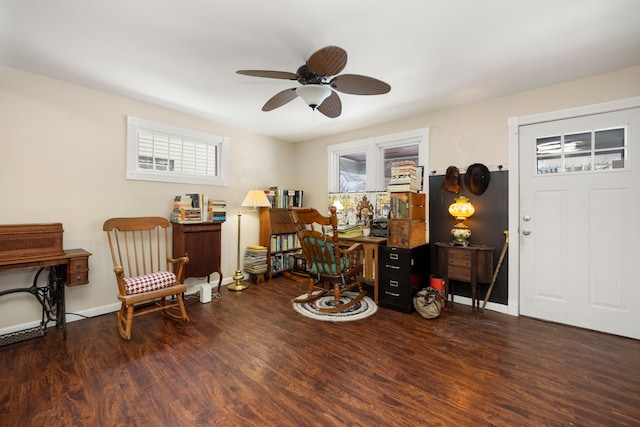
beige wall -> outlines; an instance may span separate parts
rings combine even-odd
[[[507,121],[509,117],[527,115],[632,97],[640,95],[640,65],[615,72],[555,85],[449,109],[437,111],[371,127],[296,144],[298,186],[305,190],[305,204],[316,206],[326,205],[327,196],[327,161],[319,163],[318,159],[327,159],[327,145],[340,143],[427,127],[430,128],[430,149],[428,170],[444,171],[448,165],[455,165],[462,169],[473,163],[483,163],[487,165],[508,165],[509,154]]]
[[[0,172],[0,223],[62,222],[64,226],[64,248],[83,248],[94,254],[90,259],[90,285],[67,288],[67,311],[92,314],[111,309],[116,300],[116,290],[107,243],[102,231],[103,220],[115,216],[156,215],[167,217],[171,211],[173,195],[198,192],[228,201],[228,219],[223,228],[222,268],[225,279],[231,278],[236,268],[237,234],[237,211],[248,189],[265,188],[271,185],[294,186],[295,176],[292,169],[272,166],[293,163],[294,150],[292,144],[151,105],[0,66],[0,139],[2,148]],[[231,163],[230,186],[224,187],[133,181],[125,180],[126,120],[127,114],[200,131],[229,136],[231,143]],[[0,297],[0,334],[8,328],[38,320],[41,314],[29,295],[22,294]],[[0,273],[0,290],[30,285],[34,273]],[[258,244],[258,215],[243,215],[242,245]]]

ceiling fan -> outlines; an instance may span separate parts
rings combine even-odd
[[[368,76],[353,74],[347,74],[337,75],[345,68],[347,61],[347,54],[345,50],[336,46],[327,46],[313,53],[309,58],[306,63],[299,67],[296,73],[280,71],[258,70],[238,70],[237,74],[259,77],[292,80],[297,80],[302,86],[287,89],[278,93],[268,100],[262,108],[262,111],[271,111],[284,105],[299,96],[313,109],[318,111],[330,118],[336,118],[341,114],[342,104],[336,91],[348,94],[361,95],[374,95],[388,93],[391,89],[390,85],[382,81]]]

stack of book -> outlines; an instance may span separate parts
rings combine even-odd
[[[170,216],[170,220],[174,222],[184,223],[187,222],[202,222],[202,212],[200,208],[200,202],[199,197],[193,197],[193,195],[184,195],[182,196],[174,196],[173,209]]]
[[[208,202],[208,214],[209,212],[208,218],[213,221],[226,221],[226,200],[222,200],[210,199]]]
[[[400,162],[393,162],[391,168],[391,176],[388,188],[388,192],[418,192],[422,190],[423,167],[416,166],[415,162],[411,161],[404,161]]]
[[[246,248],[245,252],[244,263],[244,271],[251,274],[263,274],[267,272],[267,248],[263,246],[255,245]]]
[[[218,221],[226,221],[226,200],[211,199],[203,194],[197,193],[193,193],[174,197],[173,208],[169,219],[173,222],[183,223],[204,222],[215,220]]]
[[[359,225],[352,225],[346,224],[348,225],[340,225],[337,230],[339,238],[350,238],[357,237],[362,235],[362,227]]]

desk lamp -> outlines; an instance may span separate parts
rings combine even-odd
[[[452,245],[457,245],[468,246],[468,239],[471,235],[471,231],[465,223],[466,219],[474,214],[475,209],[467,197],[462,196],[455,198],[455,203],[450,205],[448,211],[458,221],[451,231],[453,238]]]

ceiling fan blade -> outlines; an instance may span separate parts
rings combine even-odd
[[[262,108],[262,111],[271,111],[284,105],[294,99],[298,96],[296,92],[295,88],[290,88],[285,90],[278,93],[268,100]]]
[[[344,74],[335,77],[330,82],[331,87],[341,92],[349,94],[360,95],[374,95],[388,93],[391,89],[390,85],[380,80],[367,76],[352,74]]]
[[[298,79],[298,75],[294,73],[287,72],[281,71],[257,70],[239,70],[235,73],[239,74],[257,77],[262,77],[279,79],[296,80]]]
[[[336,46],[326,46],[312,54],[307,62],[307,66],[311,71],[319,76],[331,76],[340,73],[346,65],[347,61],[347,54],[345,50]]]
[[[322,102],[322,104],[316,108],[320,112],[324,115],[330,118],[335,118],[340,116],[342,107],[340,98],[337,93],[332,91],[332,94]]]

